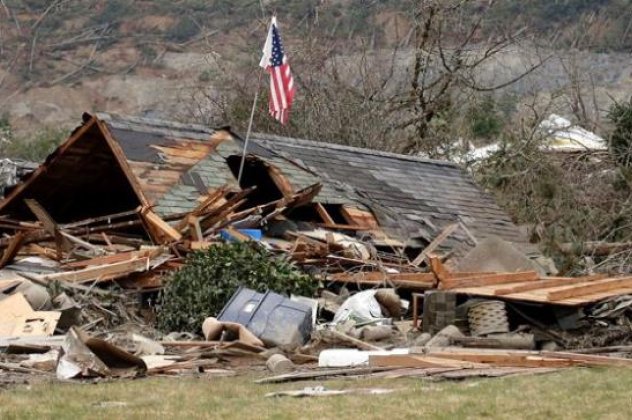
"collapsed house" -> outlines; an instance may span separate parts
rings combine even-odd
[[[20,185],[8,192],[0,207],[0,213],[13,220],[32,220],[33,216],[23,199],[35,199],[59,224],[116,214],[128,214],[149,209],[166,220],[193,210],[208,195],[222,186],[231,185],[238,189],[256,188],[248,198],[248,205],[259,205],[288,196],[318,183],[322,187],[312,201],[292,210],[292,220],[311,222],[341,230],[371,232],[377,246],[407,248],[411,254],[427,245],[447,225],[458,223],[462,226],[444,244],[448,251],[474,238],[499,237],[524,250],[532,249],[524,236],[488,194],[480,190],[471,178],[455,164],[333,144],[255,134],[250,143],[240,186],[236,180],[243,150],[243,140],[228,129],[212,129],[197,125],[102,114],[92,116],[85,114],[83,125],[74,131],[71,137]],[[162,240],[151,225],[145,225],[146,232],[156,243]]]
[[[548,272],[532,260],[542,257],[504,211],[457,164],[326,143],[260,134],[253,134],[241,170],[244,141],[228,128],[212,129],[198,125],[103,114],[84,114],[83,123],[42,165],[9,190],[0,205],[0,249],[0,294],[0,346],[57,347],[64,343],[62,359],[54,355],[59,378],[94,374],[94,364],[100,364],[99,376],[112,374],[103,363],[116,354],[128,368],[156,372],[214,366],[202,349],[231,352],[233,344],[224,342],[224,329],[237,335],[236,350],[260,354],[272,342],[249,324],[221,318],[224,313],[244,311],[243,304],[261,306],[265,298],[297,310],[304,333],[299,344],[306,344],[317,315],[308,307],[276,294],[241,290],[226,306],[239,305],[203,324],[205,341],[162,341],[149,347],[202,348],[193,364],[190,351],[166,360],[152,370],[143,360],[84,333],[87,328],[116,326],[106,318],[131,319],[118,300],[139,293],[144,296],[161,288],[164,274],[181,267],[188,252],[214,246],[225,241],[253,241],[270,252],[284,254],[302,268],[315,274],[334,298],[323,306],[337,325],[346,314],[357,312],[370,327],[387,319],[386,333],[374,330],[359,337],[391,337],[391,324],[404,305],[392,288],[411,298],[413,323],[428,333],[436,334],[426,346],[442,349],[419,353],[412,348],[377,354],[360,354],[361,364],[384,368],[510,368],[553,368],[583,365],[631,365],[629,360],[536,352],[534,335],[511,335],[508,305],[521,304],[514,309],[533,328],[545,329],[539,317],[551,312],[559,323],[575,328],[584,307],[611,297],[617,305],[604,304],[590,315],[611,321],[632,306],[632,277],[612,278],[604,274],[575,278],[547,276]],[[295,358],[332,367],[347,367],[350,355],[320,353],[324,361],[311,354],[297,354]],[[46,291],[32,292],[33,287],[20,289],[26,278],[35,285],[60,287],[87,305],[82,308],[62,293],[51,303]],[[335,329],[330,331],[335,339],[362,350],[386,350]],[[125,290],[108,309],[91,296],[113,293],[101,287],[113,282]],[[98,311],[79,332],[65,315],[88,309]],[[521,349],[515,353],[441,350],[452,345]],[[337,286],[349,286],[361,291],[340,303]],[[91,367],[73,355],[95,353]],[[66,336],[53,336],[63,323]],[[141,347],[150,345],[137,337],[132,340]],[[545,337],[561,337],[544,330]]]

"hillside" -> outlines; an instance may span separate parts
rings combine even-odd
[[[364,46],[383,51],[409,45],[411,29],[411,2],[404,0],[375,1],[359,0],[306,0],[287,2],[278,1],[218,0],[213,1],[185,0],[176,1],[104,0],[5,0],[0,11],[0,115],[7,116],[16,133],[30,132],[43,126],[73,126],[83,110],[100,110],[188,119],[216,113],[209,104],[223,74],[230,73],[245,86],[254,83],[258,51],[263,40],[268,15],[274,11],[279,15],[289,51],[297,62],[297,73],[307,41],[331,46],[330,51],[343,56],[352,56]],[[632,34],[629,25],[631,11],[623,0],[537,0],[528,2],[514,0],[501,2],[484,24],[474,41],[484,40],[487,32],[499,25],[510,28],[529,27],[543,44],[563,50],[570,47],[581,50],[580,68],[593,69],[602,78],[595,83],[607,94],[619,92],[626,87],[629,63],[616,54],[632,49]],[[472,1],[466,19],[473,19],[485,2]],[[205,109],[200,112],[199,95],[205,96]],[[220,123],[222,115],[204,122]],[[234,125],[243,126],[243,121],[231,121]],[[557,85],[557,79],[546,83]]]

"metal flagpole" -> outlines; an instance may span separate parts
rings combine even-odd
[[[240,184],[243,173],[248,144],[251,133],[256,107],[260,90],[263,72],[260,71],[257,85],[257,89],[254,98],[251,111],[250,118],[248,126],[242,154],[242,158],[240,164],[237,181],[239,186]]]

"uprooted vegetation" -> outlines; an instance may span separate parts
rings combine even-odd
[[[309,276],[300,272],[285,256],[274,257],[253,243],[231,243],[191,253],[188,257],[186,265],[166,279],[158,314],[158,327],[164,331],[184,331],[198,333],[205,318],[217,315],[239,287],[245,287],[261,292],[272,290],[288,295],[293,294],[305,296],[311,296],[315,293],[318,283]]]

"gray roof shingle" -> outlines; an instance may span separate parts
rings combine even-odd
[[[445,225],[461,220],[475,236],[481,239],[490,236],[497,236],[515,243],[527,243],[526,239],[504,210],[500,209],[491,196],[481,190],[464,170],[454,163],[333,144],[256,133],[253,137],[255,142],[280,154],[300,161],[325,179],[350,186],[359,195],[400,216],[394,220],[385,219],[382,223],[394,227],[419,225],[433,236]]]

